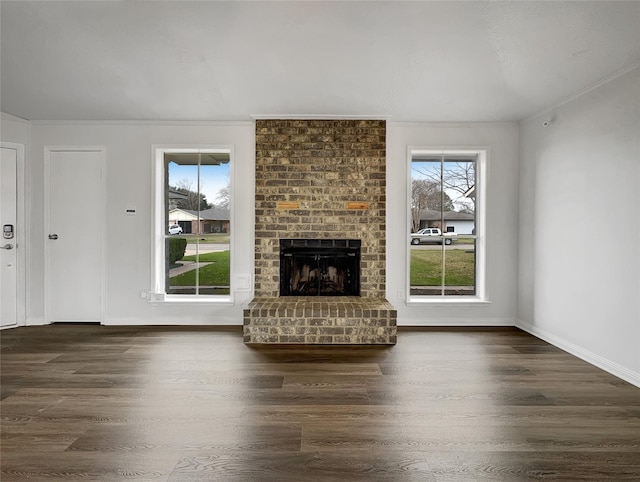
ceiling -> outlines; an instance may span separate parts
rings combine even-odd
[[[388,1],[366,2],[172,1],[125,2],[75,1],[2,1],[1,6],[1,111],[31,120],[249,120],[254,116],[383,116],[389,120],[438,122],[511,121],[528,117],[640,61],[640,1],[564,2],[408,2]]]

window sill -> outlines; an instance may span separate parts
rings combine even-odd
[[[479,305],[477,306],[487,305],[493,303],[489,300],[471,296],[466,297],[464,296],[460,296],[456,297],[452,296],[445,297],[441,296],[413,296],[406,301],[407,306],[428,304],[429,305],[463,305],[468,306]]]
[[[167,295],[163,293],[153,294],[149,302],[153,306],[188,305],[196,305],[201,306],[205,305],[218,306],[234,306],[233,299],[229,296],[205,296],[183,295]]]

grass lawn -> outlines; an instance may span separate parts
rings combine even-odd
[[[453,240],[454,244],[474,244],[475,240],[474,238],[465,238],[464,235],[461,237],[457,238]]]
[[[199,261],[211,263],[199,269],[199,286],[230,286],[230,254],[228,250],[227,251],[206,253],[199,256]],[[193,270],[171,278],[171,286],[194,286],[196,283],[196,270]],[[189,261],[196,261],[196,256],[185,256],[182,260]]]
[[[199,235],[191,234],[187,234],[176,236],[187,239],[187,244],[195,244],[196,242],[212,244],[228,244],[230,239],[230,235],[225,233],[216,234],[215,232],[211,234],[205,234]]]
[[[229,234],[221,233],[219,234],[211,234],[201,235],[195,236],[191,238],[188,238],[188,243],[192,244],[196,242],[196,240],[202,243],[224,244],[228,244],[230,239]]]
[[[440,286],[442,274],[442,250],[424,250],[412,249],[410,263],[410,286]],[[445,253],[445,286],[472,286],[475,284],[474,277],[474,253],[465,250],[447,249]]]

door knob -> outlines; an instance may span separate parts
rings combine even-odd
[[[7,244],[3,246],[0,246],[0,249],[4,249],[9,250],[13,249],[13,245],[11,244]]]
[[[48,238],[52,240],[56,240],[58,239],[58,235],[56,234],[52,234],[48,235]]]

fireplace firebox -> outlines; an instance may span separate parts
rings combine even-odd
[[[361,241],[350,239],[280,239],[280,296],[360,296],[360,257]]]

